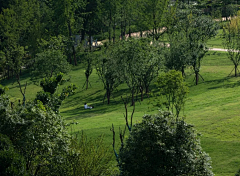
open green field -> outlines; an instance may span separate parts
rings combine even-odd
[[[207,46],[210,48],[224,48],[223,43],[223,38],[222,37],[223,31],[221,28],[219,31],[218,29],[218,33],[214,38],[210,39],[207,43]]]
[[[187,122],[193,124],[198,132],[202,134],[201,139],[201,143],[204,150],[209,154],[212,159],[213,172],[218,176],[227,176],[234,175],[240,167],[240,94],[240,77],[228,76],[233,68],[233,64],[229,61],[225,52],[216,52],[210,51],[203,60],[200,73],[204,79],[204,81],[200,79],[199,85],[194,85],[194,76],[190,69],[187,72],[186,81],[190,89],[189,97],[186,103],[184,113]],[[65,100],[61,108],[61,114],[67,122],[77,121],[79,123],[71,127],[73,132],[84,130],[88,136],[94,138],[102,134],[105,134],[105,145],[111,147],[112,140],[112,134],[110,130],[112,124],[115,124],[116,135],[118,135],[118,126],[124,126],[124,118],[123,114],[125,111],[121,98],[121,94],[124,97],[129,96],[129,91],[126,85],[122,85],[115,91],[110,105],[103,104],[104,91],[103,86],[97,75],[95,69],[90,78],[91,87],[87,90],[81,88],[85,81],[84,69],[82,63],[78,66],[73,68],[71,72],[65,78],[71,77],[71,82],[76,84],[79,88],[74,95]],[[153,96],[148,97],[146,95],[143,102],[137,102],[134,117],[134,123],[138,122],[145,113],[157,113],[158,109],[150,103],[157,98]],[[41,88],[31,83],[27,74],[22,76],[21,83],[24,84],[28,81],[26,96],[27,99],[32,99]],[[7,86],[11,89],[7,93],[15,100],[22,97],[19,90],[16,82],[10,81],[0,83]],[[89,105],[94,104],[95,108],[91,110],[86,110],[82,107],[86,101]],[[153,83],[151,88],[152,92],[158,92]],[[129,105],[129,117],[132,109]]]

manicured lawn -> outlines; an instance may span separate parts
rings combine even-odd
[[[222,28],[220,31],[219,29],[217,36],[216,36],[208,41],[207,44],[208,47],[211,48],[224,48],[223,43],[222,35],[223,31]]]
[[[214,173],[218,176],[223,176],[234,175],[240,167],[240,116],[239,118],[240,110],[239,108],[240,104],[240,77],[227,77],[233,68],[233,64],[227,58],[226,52],[215,52],[211,51],[204,59],[202,65],[200,73],[204,79],[204,81],[200,79],[199,85],[194,85],[194,75],[190,69],[186,70],[187,75],[186,80],[190,89],[189,97],[186,103],[184,113],[187,122],[193,124],[198,132],[202,134],[201,139],[202,147],[212,158],[212,164]],[[121,96],[125,98],[130,95],[126,85],[121,85],[113,94],[110,105],[103,103],[103,99],[105,92],[102,84],[97,75],[95,69],[90,77],[91,86],[88,90],[82,89],[85,80],[84,69],[81,63],[70,72],[65,78],[71,77],[71,82],[76,84],[79,88],[74,95],[65,100],[61,108],[61,114],[68,123],[74,121],[79,123],[68,130],[74,132],[84,130],[89,137],[95,138],[100,135],[105,134],[105,143],[107,147],[111,147],[112,139],[112,134],[110,130],[113,123],[115,127],[117,143],[119,144],[118,133],[119,135],[119,127],[123,128],[125,123],[123,114],[125,111]],[[150,94],[150,97],[145,96],[143,102],[137,101],[133,120],[135,124],[140,121],[142,116],[146,113],[157,113],[159,108],[152,105],[153,100],[157,98]],[[33,99],[37,91],[42,89],[32,83],[26,75],[21,81],[23,85],[27,80],[29,84],[27,88],[26,99]],[[8,85],[10,89],[8,93],[14,101],[18,98],[22,98],[17,85],[11,81],[2,82],[3,85]],[[85,110],[83,106],[85,102],[96,107],[90,110]],[[152,92],[156,94],[157,90],[153,83],[151,88]],[[128,106],[129,116],[131,115],[132,107]]]

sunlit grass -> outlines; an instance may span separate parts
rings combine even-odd
[[[212,157],[212,164],[214,173],[218,176],[234,175],[240,167],[240,127],[240,108],[239,110],[240,102],[240,77],[236,78],[229,74],[233,68],[233,64],[229,60],[226,53],[222,52],[216,52],[210,51],[203,60],[200,73],[204,80],[200,78],[199,85],[194,85],[194,75],[190,69],[186,70],[187,75],[186,80],[190,89],[190,92],[185,106],[184,115],[187,122],[193,124],[198,132],[202,134],[201,141],[203,149]],[[70,131],[74,132],[84,130],[89,137],[95,138],[100,135],[104,134],[106,146],[111,147],[112,139],[112,134],[110,130],[113,123],[115,127],[117,143],[119,144],[119,140],[118,136],[119,128],[123,129],[125,123],[124,118],[125,109],[121,97],[125,98],[129,95],[129,91],[126,85],[121,85],[113,94],[110,105],[103,103],[104,93],[103,86],[97,75],[95,69],[90,77],[90,81],[91,85],[88,90],[82,89],[85,79],[83,66],[81,64],[72,70],[69,74],[64,77],[68,78],[71,75],[71,82],[76,84],[79,88],[74,95],[65,100],[61,108],[61,114],[68,123],[73,121],[79,124],[73,125]],[[137,123],[145,113],[157,113],[158,107],[152,106],[151,102],[157,97],[150,96],[149,98],[145,95],[143,102],[137,101],[134,115],[133,122]],[[21,81],[22,84],[28,83],[26,94],[27,99],[33,99],[37,91],[41,90],[41,88],[33,84],[26,75]],[[17,83],[12,84],[12,81],[6,81],[2,83],[10,88],[8,93],[14,101],[16,98],[23,99],[19,91]],[[85,110],[83,106],[85,102],[96,107],[90,110]],[[133,107],[128,104],[128,116],[130,117]],[[151,91],[156,92],[157,90],[153,83]]]

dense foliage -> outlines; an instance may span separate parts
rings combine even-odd
[[[210,158],[202,149],[199,140],[198,135],[193,128],[193,126],[188,124],[182,119],[175,119],[171,113],[161,111],[156,115],[144,115],[142,122],[135,124],[130,134],[119,154],[120,161],[119,165],[122,175],[147,175],[145,176],[154,175],[164,175],[169,176],[182,175],[201,175],[208,176],[212,175]]]
[[[58,174],[63,172],[64,173],[67,168],[57,168],[52,170],[55,166],[66,161],[64,157],[67,153],[69,149],[69,136],[65,128],[65,125],[61,117],[46,106],[43,106],[42,102],[32,103],[30,102],[26,103],[25,107],[20,105],[11,106],[9,98],[5,95],[0,97],[0,133],[8,136],[14,146],[24,158],[26,162],[26,169],[29,174],[33,175],[37,175],[44,171],[48,175],[53,175]]]
[[[0,173],[1,176],[23,176],[27,175],[25,166],[26,167],[24,158],[19,154],[17,152],[14,148],[11,141],[7,136],[0,133]]]
[[[231,20],[231,23],[229,23],[224,26],[223,33],[223,39],[224,47],[227,49],[228,53],[228,57],[232,62],[234,66],[234,68],[231,72],[230,75],[234,69],[234,76],[236,77],[238,74],[238,67],[240,60],[240,45],[239,41],[240,37],[240,10],[237,15],[234,19]]]
[[[165,104],[168,109],[175,113],[177,117],[178,117],[181,110],[183,110],[186,99],[187,98],[188,88],[186,85],[180,72],[173,70],[170,71],[161,75],[157,78],[157,83],[156,83],[159,89],[159,93],[164,96],[166,100],[165,101],[163,104]]]

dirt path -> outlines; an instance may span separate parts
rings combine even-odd
[[[208,50],[213,51],[220,51],[227,52],[227,49],[217,48],[211,48]]]

